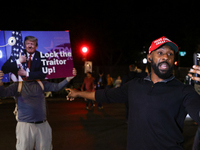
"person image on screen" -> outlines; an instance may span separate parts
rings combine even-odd
[[[3,70],[4,74],[9,73],[13,73],[11,77],[12,81],[28,80],[41,79],[45,79],[46,75],[46,73],[43,73],[42,68],[47,66],[44,66],[41,60],[40,53],[40,52],[36,50],[38,46],[38,40],[36,37],[32,36],[26,36],[24,40],[25,51],[24,49],[24,51],[25,55],[21,55],[21,53],[19,53],[19,59],[13,62],[11,61],[11,57],[4,63],[2,67],[2,72]],[[22,66],[23,63],[27,63],[27,67],[28,66],[26,70]],[[15,76],[13,75],[14,73],[15,75]],[[18,77],[19,75],[20,79]]]

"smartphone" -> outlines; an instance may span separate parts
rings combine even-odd
[[[194,53],[193,56],[194,65],[196,65],[200,66],[200,53]],[[192,76],[199,77],[200,77],[200,75],[196,74],[195,74]],[[200,82],[198,81],[194,81],[195,82],[193,83],[200,84]]]

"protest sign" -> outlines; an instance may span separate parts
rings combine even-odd
[[[62,78],[72,76],[73,64],[73,60],[70,42],[69,31],[0,31],[0,68],[5,74],[4,79],[3,77],[3,82],[16,81],[28,80],[45,79]],[[18,58],[26,58],[25,61],[21,62],[22,59]],[[34,52],[32,55],[31,52],[34,48]],[[24,76],[24,70],[27,73]],[[36,45],[33,45],[35,41]]]

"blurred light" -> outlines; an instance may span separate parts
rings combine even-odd
[[[185,56],[186,55],[186,51],[179,51],[180,56]]]
[[[175,60],[174,65],[177,66],[178,64],[177,60],[176,62]]]
[[[144,58],[143,60],[143,64],[147,64],[147,58]]]
[[[83,53],[87,53],[88,52],[88,48],[87,47],[83,47],[82,50]]]
[[[1,49],[0,52],[0,58],[4,57],[3,56]]]

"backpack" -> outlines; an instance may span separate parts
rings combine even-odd
[[[17,121],[18,121],[18,98],[21,93],[22,87],[23,82],[21,80],[20,82],[19,80],[17,94],[16,99],[15,103],[16,102],[14,111],[13,112]],[[43,84],[40,80],[36,80],[41,87],[44,93],[44,85]]]

